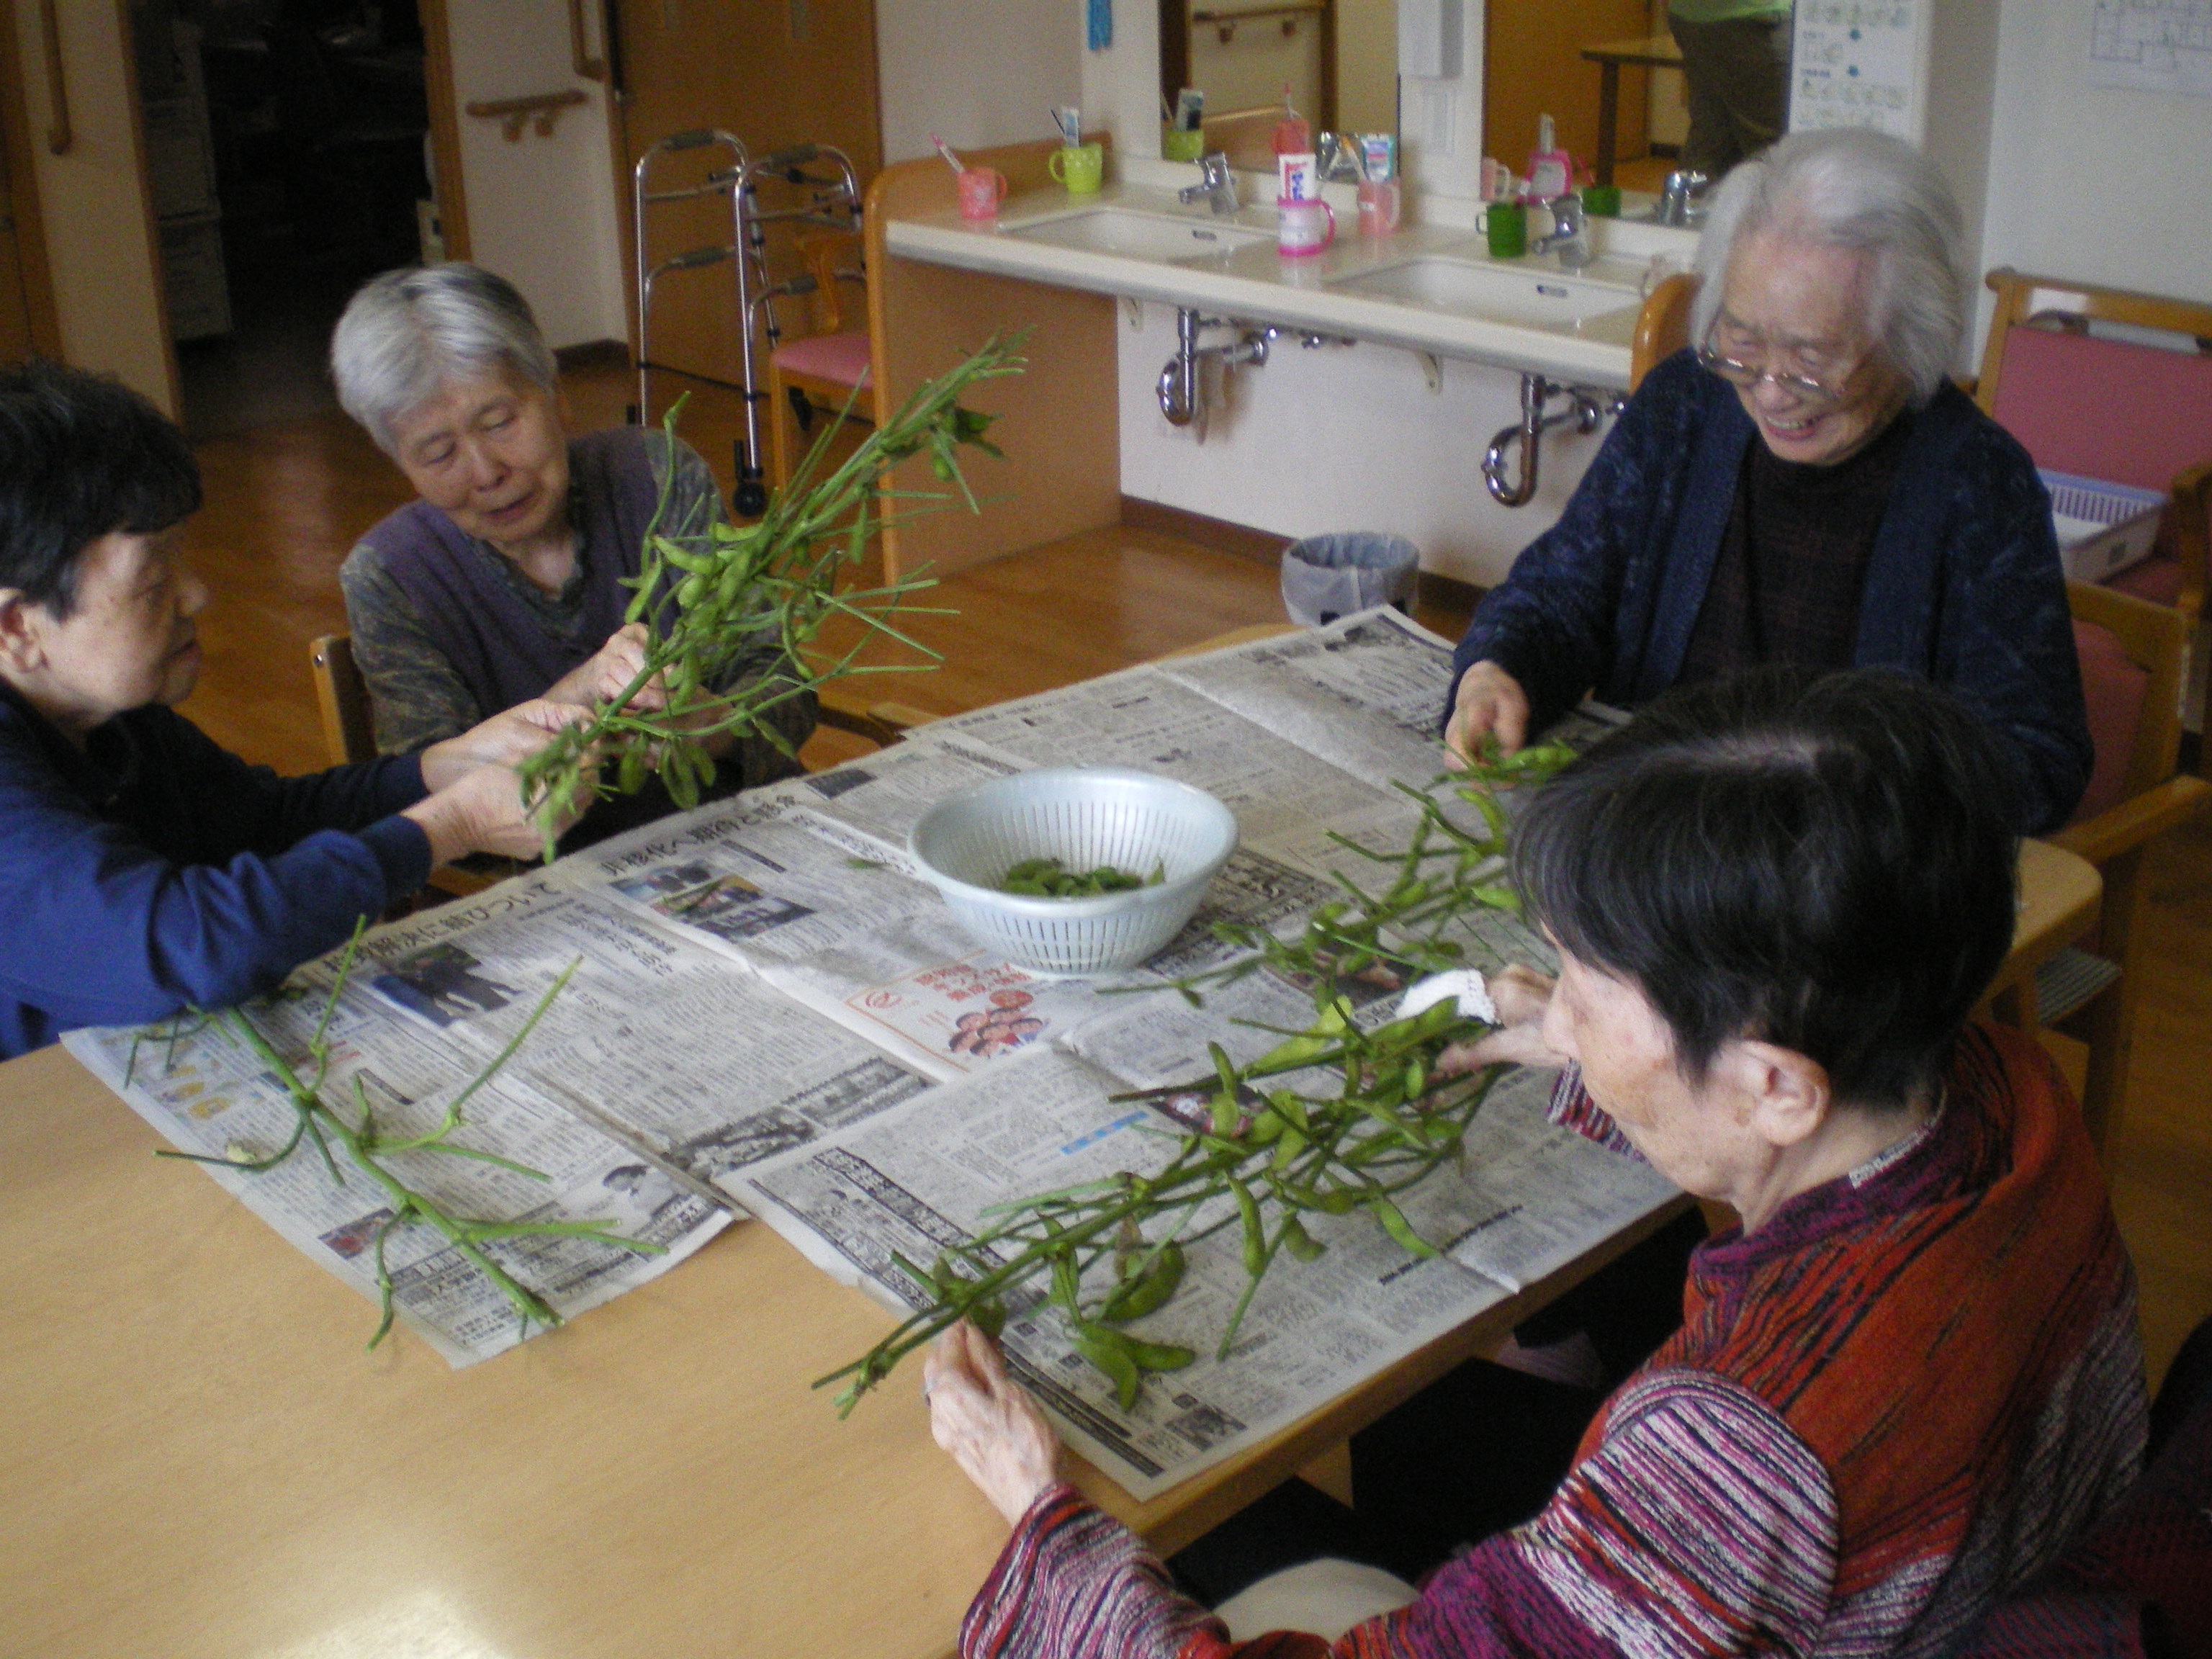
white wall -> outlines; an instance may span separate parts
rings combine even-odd
[[[2212,98],[2100,88],[2080,79],[2075,69],[2086,52],[2094,0],[2002,0],[1995,114],[1983,238],[1984,267],[2006,264],[2030,271],[2212,302]]]
[[[1501,579],[1522,546],[1554,520],[1602,436],[1546,434],[1537,497],[1520,509],[1504,509],[1488,497],[1479,471],[1483,450],[1497,430],[1517,420],[1519,378],[1516,372],[1456,360],[1443,362],[1441,391],[1430,391],[1420,357],[1397,348],[1370,343],[1307,350],[1292,339],[1274,341],[1267,366],[1224,376],[1228,396],[1205,429],[1171,427],[1158,410],[1154,384],[1177,343],[1174,308],[1146,303],[1134,325],[1126,302],[1120,309],[1119,348],[1122,490],[1129,495],[1291,537],[1349,530],[1401,533],[1422,550],[1424,568],[1487,586]],[[1207,344],[1229,337],[1212,331]]]
[[[1034,140],[1054,136],[1048,109],[1082,100],[1082,12],[1072,0],[877,0],[877,36],[884,161],[888,163],[929,155],[932,132],[957,149]],[[1127,25],[1140,0],[1120,0],[1116,24]],[[1086,125],[1099,125],[1086,109]]]
[[[120,9],[112,0],[84,0],[58,9],[73,146],[64,156],[52,155],[45,137],[54,116],[48,98],[46,60],[35,6],[19,3],[14,10],[46,241],[65,361],[77,367],[112,373],[174,416],[178,411],[161,299],[161,283],[135,143]]]
[[[504,140],[501,121],[458,117],[471,258],[514,281],[530,301],[549,342],[557,347],[627,337],[617,212],[603,87],[574,75],[566,10],[536,0],[447,0],[457,109],[470,103],[579,88],[589,101],[565,109],[551,137],[540,137],[530,125],[514,143]]]

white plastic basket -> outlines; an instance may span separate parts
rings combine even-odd
[[[2050,497],[2064,574],[2069,579],[2096,584],[2140,562],[2151,553],[2156,540],[2166,497],[2157,492],[2039,468]]]
[[[909,833],[909,849],[962,926],[980,942],[1024,969],[1045,974],[1077,975],[1114,972],[1135,966],[1171,941],[1197,908],[1211,880],[1237,847],[1237,829],[1233,815],[1217,799],[1188,785],[1131,768],[1048,768],[992,781],[948,798],[929,809]],[[1093,897],[1060,899],[1008,894],[995,886],[1015,863],[1053,856],[1074,870],[1110,866],[1143,877],[1163,866],[1160,884]]]

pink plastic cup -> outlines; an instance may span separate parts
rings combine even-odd
[[[964,219],[986,220],[995,217],[1009,186],[1006,175],[991,167],[968,167],[962,169],[957,177],[959,212]]]
[[[1336,228],[1333,210],[1325,201],[1278,199],[1279,251],[1285,257],[1303,257],[1318,254],[1329,246],[1335,238]]]

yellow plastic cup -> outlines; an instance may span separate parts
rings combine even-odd
[[[1099,192],[1103,184],[1103,150],[1101,143],[1092,142],[1075,146],[1064,145],[1050,152],[1047,167],[1055,179],[1062,183],[1071,195],[1085,195]]]

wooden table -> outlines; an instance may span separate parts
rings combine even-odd
[[[1670,34],[1600,44],[1582,49],[1581,57],[1601,65],[1601,81],[1596,155],[1594,160],[1594,182],[1601,187],[1613,185],[1616,156],[1620,75],[1623,64],[1656,68],[1680,68],[1681,53]]]
[[[645,1659],[789,1655],[940,1659],[1006,1528],[930,1440],[912,1366],[841,1423],[808,1381],[864,1351],[890,1324],[875,1303],[832,1283],[763,1224],[736,1225],[674,1272],[489,1362],[458,1372],[409,1336],[364,1355],[374,1310],[198,1172],[153,1157],[160,1137],[58,1048],[0,1064],[0,1654],[43,1659]],[[1676,1212],[1672,1206],[1576,1265],[1434,1344],[1279,1437],[1143,1505],[1080,1464],[1075,1478],[1164,1550],[1180,1547],[1471,1353]]]
[[[161,1137],[58,1047],[0,1066],[0,1655],[53,1659],[331,1659],[422,1654],[441,1659],[723,1659],[759,1654],[939,1659],[1005,1535],[1005,1525],[930,1440],[912,1366],[842,1423],[808,1382],[866,1350],[890,1322],[874,1302],[836,1285],[763,1224],[736,1225],[677,1270],[504,1355],[459,1372],[408,1336],[363,1354],[374,1310],[203,1176],[153,1155]],[[1079,1462],[1073,1478],[1164,1552],[1177,1548],[1332,1448],[1680,1212],[1684,1199],[1255,1448],[1143,1504]],[[2081,932],[2096,912],[2097,872],[2072,854],[2030,842],[2021,859],[2026,904],[2006,984]]]

